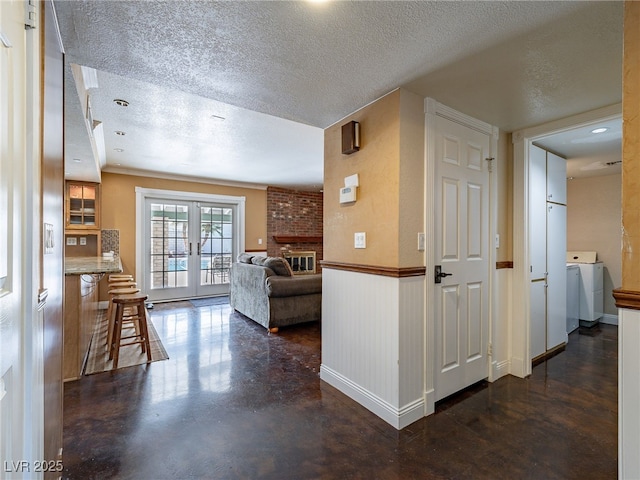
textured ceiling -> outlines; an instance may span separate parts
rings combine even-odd
[[[541,2],[537,1],[479,2],[310,2],[90,1],[55,1],[68,62],[96,69],[99,88],[90,90],[94,118],[104,125],[106,170],[153,171],[221,180],[315,188],[322,183],[322,129],[398,87],[404,87],[420,95],[430,97],[509,132],[621,101],[622,2]],[[67,86],[67,169],[71,176],[86,160],[88,142],[79,99],[68,97],[76,88]],[[112,98],[125,98],[131,102],[127,116],[112,107]],[[127,131],[123,138],[112,137],[115,130]],[[225,121],[212,122],[211,115],[225,116]]]

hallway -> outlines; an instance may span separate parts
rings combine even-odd
[[[605,325],[571,333],[566,351],[535,367],[527,380],[508,376],[490,384],[484,382],[439,404],[436,413],[398,431],[338,391],[319,380],[321,327],[315,323],[284,328],[276,335],[268,335],[266,330],[222,304],[197,307],[187,301],[156,305],[149,313],[170,358],[165,361],[87,376],[64,385],[64,478],[74,479],[347,479],[594,479],[617,478],[617,327]]]

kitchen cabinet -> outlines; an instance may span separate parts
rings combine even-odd
[[[67,182],[66,187],[66,229],[81,230],[96,230],[100,228],[100,199],[99,184],[91,183]]]
[[[74,380],[81,377],[83,368],[88,352],[98,313],[98,276],[92,275],[65,275],[64,322],[64,361],[63,372],[65,381]]]
[[[95,256],[101,254],[100,206],[100,184],[94,183],[67,181],[65,196],[65,256]]]

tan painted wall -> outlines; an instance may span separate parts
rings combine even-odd
[[[425,128],[424,99],[405,90],[400,90],[400,155],[399,228],[399,267],[410,267],[424,265],[424,253],[417,250],[418,232],[425,232],[424,189],[424,142]]]
[[[622,279],[622,269],[620,252],[622,239],[621,230],[621,194],[622,180],[621,175],[604,176],[575,179],[568,182],[567,187],[567,250],[572,251],[597,251],[598,259],[604,262],[605,271],[604,276],[604,312],[613,315],[618,314],[612,294],[612,289],[620,287]]]
[[[245,246],[247,250],[260,250],[266,248],[266,190],[233,187],[183,181],[107,173],[102,172],[101,203],[102,210],[101,225],[102,229],[118,229],[120,233],[120,252],[124,271],[128,273],[135,273],[135,187],[214,194],[238,196],[246,196],[245,211],[246,217]],[[258,238],[263,238],[263,245],[257,245]]]
[[[640,292],[640,276],[637,271],[640,264],[640,199],[640,126],[640,2],[626,1],[624,5],[625,10],[624,19],[623,74],[623,170],[622,177],[623,185],[622,190],[623,194],[622,207],[624,237],[622,246],[623,266],[622,289],[636,292]]]
[[[496,251],[496,262],[502,262],[513,261],[513,145],[510,133],[500,132],[498,143],[496,184],[497,192],[497,221],[496,230],[500,237],[500,246]]]
[[[423,198],[424,126],[423,99],[407,91],[396,90],[325,130],[324,201],[324,260],[331,261],[389,267],[409,267],[424,265],[422,253],[417,251],[417,233],[424,230]],[[360,122],[361,150],[348,156],[341,153],[341,126],[351,120]],[[356,173],[360,176],[356,203],[340,205],[339,200],[339,189],[344,186],[344,178]],[[367,249],[354,249],[354,236],[355,232],[366,232]]]

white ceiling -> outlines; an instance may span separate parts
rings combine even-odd
[[[195,177],[202,180],[317,189],[322,185],[323,129],[399,86],[432,98],[509,132],[621,102],[622,62],[622,2],[543,1],[440,1],[280,2],[140,1],[54,0],[66,52],[67,70],[65,133],[67,178],[96,180],[96,166],[70,64],[83,65],[96,74],[89,92],[93,119],[100,123],[105,146],[98,144],[104,171]],[[620,160],[620,138],[606,142],[608,153],[591,143],[579,153],[581,166]],[[571,160],[576,141],[553,138],[553,150]],[[117,98],[127,99],[129,107],[117,107],[112,101]]]

